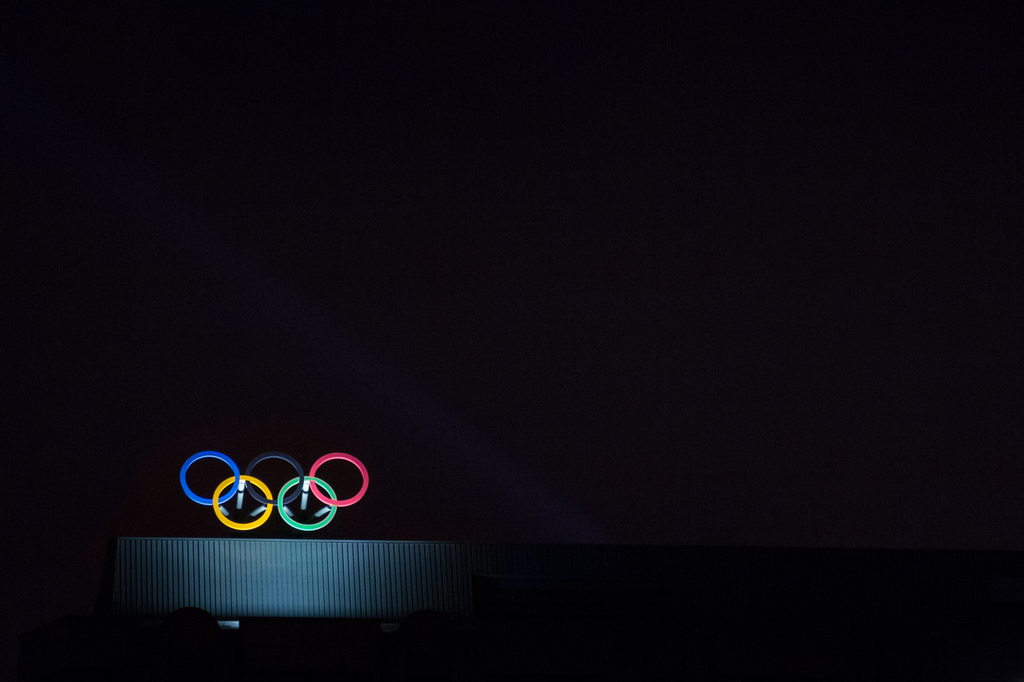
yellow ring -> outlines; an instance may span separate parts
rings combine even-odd
[[[220,521],[229,527],[237,530],[246,531],[254,529],[265,523],[273,512],[273,505],[267,505],[265,511],[259,518],[252,522],[243,524],[235,522],[229,519],[221,512],[220,507],[216,502],[219,498],[221,492],[229,485],[234,484],[236,479],[232,476],[227,479],[218,486],[215,493],[212,498],[215,502],[212,506],[217,517]],[[272,495],[268,487],[261,481],[253,477],[241,474],[240,479],[257,486],[264,494],[266,498],[272,499]]]

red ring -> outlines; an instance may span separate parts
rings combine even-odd
[[[310,480],[310,490],[319,501],[329,506],[342,507],[350,506],[358,502],[364,495],[368,487],[368,472],[364,465],[354,456],[344,453],[330,453],[319,458],[313,465],[307,478],[313,478],[319,466],[328,461],[335,460],[346,460],[354,464],[361,472],[363,479],[363,483],[359,492],[351,498],[344,500],[338,500],[326,496],[319,490],[315,481]]]

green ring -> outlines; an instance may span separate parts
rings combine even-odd
[[[313,524],[303,524],[293,520],[288,515],[284,510],[284,505],[283,500],[285,495],[290,488],[298,484],[299,479],[297,476],[285,484],[279,492],[277,507],[280,515],[288,525],[302,531],[314,531],[324,527],[332,520],[338,508],[331,506],[329,514],[323,519]],[[318,478],[307,476],[305,478],[325,487],[333,499],[336,496],[332,488],[324,481]]]

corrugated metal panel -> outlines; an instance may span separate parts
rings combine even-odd
[[[398,619],[416,610],[433,609],[461,618],[469,616],[471,609],[471,570],[467,570],[465,546],[451,544],[339,541],[120,538],[117,542],[111,608],[118,615],[161,616],[183,606],[197,606],[223,618],[251,616],[296,616]]]
[[[693,623],[740,618],[803,604],[809,609],[820,608],[826,599],[835,613],[873,613],[895,605],[931,602],[962,606],[987,601],[990,578],[1024,578],[1024,557],[1021,553],[681,547],[639,547],[604,545],[517,545],[375,541],[123,538],[117,541],[110,592],[110,609],[117,614],[158,617],[185,606],[200,607],[223,619],[251,616],[281,616],[367,618],[395,621],[417,610],[434,609],[459,620],[472,617],[473,575],[573,578],[599,585],[603,579],[651,579],[667,592],[672,608]]]

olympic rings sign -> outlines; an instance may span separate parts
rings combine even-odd
[[[308,475],[304,474],[301,465],[293,458],[281,452],[267,452],[253,459],[242,474],[233,460],[222,453],[214,451],[201,451],[187,458],[180,471],[180,483],[187,497],[198,504],[212,507],[216,517],[228,527],[243,531],[252,530],[266,523],[276,506],[282,518],[289,526],[302,531],[314,531],[324,527],[334,518],[338,508],[353,505],[362,499],[368,487],[368,473],[365,466],[354,456],[344,453],[330,453],[316,460]],[[363,478],[361,489],[352,497],[342,500],[337,499],[333,488],[315,475],[320,466],[331,460],[342,460],[350,462],[358,468]],[[194,462],[208,458],[216,459],[228,464],[233,474],[218,485],[211,498],[204,498],[193,492],[186,482],[186,473]],[[266,484],[251,475],[255,465],[267,459],[281,459],[292,465],[298,476],[285,483],[275,498]],[[241,511],[244,496],[247,492],[260,506],[249,515],[258,517],[254,521],[242,523],[229,518],[229,512],[223,505],[236,495],[236,509]],[[291,517],[295,515],[287,505],[301,496],[301,509],[306,510],[309,493],[326,506],[311,516],[319,521],[300,522]],[[326,490],[326,494],[320,490],[321,486]]]

